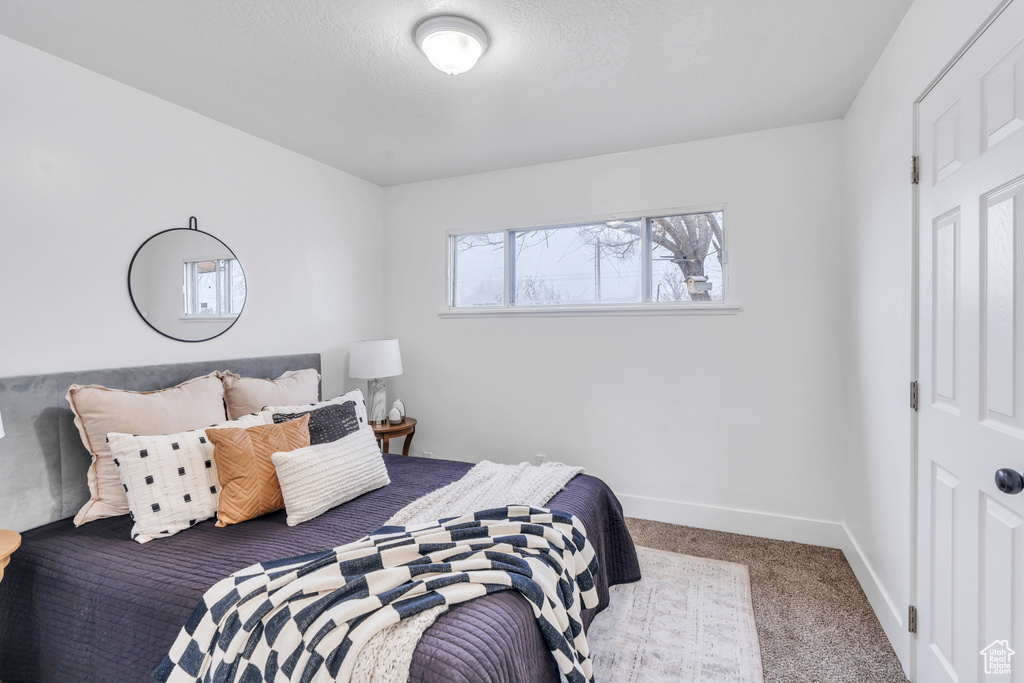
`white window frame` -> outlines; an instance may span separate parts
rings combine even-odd
[[[491,229],[448,230],[445,234],[447,259],[445,285],[445,306],[438,315],[443,318],[484,317],[611,316],[624,315],[729,315],[738,313],[741,308],[732,297],[730,284],[729,245],[731,232],[726,203],[607,214],[568,219],[544,225],[528,224],[495,227]],[[640,303],[600,303],[580,305],[546,305],[514,306],[510,304],[515,269],[513,236],[516,232],[564,228],[582,224],[638,219],[642,222],[641,268],[642,294]],[[675,215],[708,213],[722,212],[724,225],[723,264],[723,300],[706,302],[651,302],[652,286],[650,269],[651,245],[648,219]],[[460,236],[503,233],[503,306],[453,307],[455,270],[454,238]]]
[[[478,230],[446,231],[446,243],[446,312],[471,311],[491,312],[507,310],[513,308],[508,305],[510,296],[509,273],[509,229],[500,228],[491,230]],[[453,238],[462,236],[483,235],[495,234],[496,233],[504,233],[503,247],[503,285],[502,306],[488,306],[454,307],[454,287],[456,263],[454,242]]]
[[[188,312],[191,297],[193,305],[197,303],[196,287],[197,279],[194,271],[197,264],[204,262],[234,261],[237,268],[242,269],[236,257],[226,258],[222,256],[209,258],[183,258],[183,270],[184,280],[182,288],[183,298],[183,313],[178,319],[183,322],[226,321],[237,319],[240,312],[230,313],[201,314]],[[230,284],[230,272],[226,273],[224,278],[218,271],[217,284],[218,290],[217,294],[218,304],[224,303],[222,287],[228,287],[226,303],[230,307],[231,303]]]

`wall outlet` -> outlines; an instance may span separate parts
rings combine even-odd
[[[425,451],[421,453],[421,457],[426,458],[430,458],[430,459],[434,458],[434,456],[433,452],[432,452]]]
[[[535,455],[534,464],[539,466],[545,462],[548,457],[544,454],[539,453]]]

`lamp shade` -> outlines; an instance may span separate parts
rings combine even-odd
[[[403,374],[403,370],[398,339],[385,339],[383,340],[366,340],[353,342],[350,349],[350,377],[361,379],[372,379],[390,377]]]

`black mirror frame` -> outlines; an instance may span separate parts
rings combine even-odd
[[[244,276],[245,270],[234,251],[225,243],[215,236],[192,226],[197,224],[195,217],[191,217],[189,222],[190,228],[172,228],[161,231],[152,235],[143,242],[134,253],[129,266],[127,278],[128,292],[134,308],[141,319],[152,329],[163,336],[176,341],[188,343],[199,343],[212,340],[228,332],[237,322],[244,311],[248,298],[248,282],[246,278],[246,298],[234,321],[223,330],[213,336],[202,339],[180,339],[157,328],[142,314],[134,298],[131,285],[131,276],[136,259],[145,246],[154,239],[166,233],[177,231],[187,231],[205,235],[217,241],[235,258]]]

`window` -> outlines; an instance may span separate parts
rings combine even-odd
[[[658,303],[711,301],[724,302],[724,216],[722,211],[706,213],[686,214],[647,218],[650,246],[651,301]]]
[[[605,308],[714,303],[725,302],[725,260],[724,209],[697,213],[675,213],[483,233],[450,235],[450,309],[537,309],[542,307]]]
[[[620,221],[622,222],[585,224],[511,232],[510,241],[514,245],[513,274],[514,289],[513,306],[620,304],[641,303],[642,273],[640,240],[641,220]]]
[[[245,280],[241,267],[236,259],[212,259],[200,261],[185,261],[184,266],[184,308],[186,317],[207,316],[236,317],[240,312],[245,300],[246,287]]]
[[[504,302],[504,232],[463,235],[456,235],[451,237],[451,280],[452,284],[450,305],[454,308],[489,306],[502,306]]]

